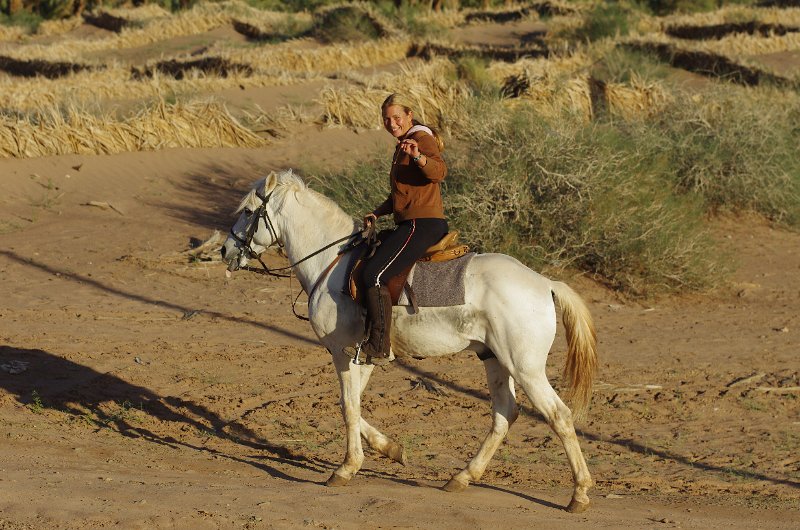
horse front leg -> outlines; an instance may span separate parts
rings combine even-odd
[[[370,447],[392,460],[405,466],[407,462],[406,454],[404,448],[396,442],[383,434],[371,425],[361,416],[360,422],[361,426],[361,435],[366,440]],[[361,384],[360,391],[362,396],[368,383],[374,367],[373,365],[363,365],[361,372]]]
[[[464,469],[452,477],[443,489],[449,492],[461,492],[472,482],[479,480],[482,476],[489,462],[507,433],[510,427],[518,417],[518,410],[515,397],[514,382],[509,373],[496,359],[492,358],[484,362],[492,402],[493,414],[493,421],[491,430],[485,438],[478,452]]]
[[[340,404],[345,424],[346,434],[346,453],[344,461],[332,474],[325,484],[332,487],[346,485],[361,468],[364,458],[363,448],[361,442],[361,429],[362,423],[360,407],[360,396],[362,388],[362,366],[352,364],[351,359],[339,351],[332,354],[334,364],[340,384]]]

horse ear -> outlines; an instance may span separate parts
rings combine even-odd
[[[265,195],[269,193],[277,186],[278,182],[278,175],[273,171],[267,175],[265,179],[264,190],[263,192]]]

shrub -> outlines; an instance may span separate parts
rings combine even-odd
[[[319,9],[313,13],[313,26],[310,32],[320,41],[326,43],[372,40],[391,35],[391,31],[382,16],[376,13],[372,7],[364,3],[354,3],[352,4],[342,4]]]
[[[628,35],[631,25],[631,19],[634,15],[633,8],[616,1],[597,3],[587,15],[583,24],[574,29],[573,38],[586,41],[595,41],[603,38]]]
[[[445,155],[450,171],[443,187],[450,223],[476,251],[509,253],[535,269],[557,275],[564,269],[585,271],[612,287],[638,297],[662,292],[707,289],[721,282],[727,270],[726,259],[704,231],[706,216],[720,212],[754,211],[778,222],[800,225],[800,160],[795,151],[800,139],[800,98],[789,92],[723,86],[704,95],[691,98],[679,96],[656,116],[627,122],[609,117],[589,122],[570,113],[547,119],[522,100],[511,104],[492,97],[477,97],[452,109],[454,137]],[[367,211],[386,198],[389,155],[385,152],[350,169],[317,179],[317,186],[356,216]]]
[[[540,270],[555,272],[568,268],[588,271],[612,286],[632,294],[643,295],[667,289],[700,289],[714,283],[713,264],[705,259],[708,242],[699,230],[699,207],[691,198],[672,195],[661,176],[666,160],[652,156],[655,146],[646,153],[624,150],[634,131],[619,131],[613,125],[597,124],[585,128],[579,121],[567,119],[555,126],[523,107],[510,109],[487,97],[467,110],[466,123],[452,152],[445,153],[451,171],[443,189],[452,227],[461,231],[465,240],[478,251],[507,253]],[[316,179],[317,186],[355,216],[369,210],[386,198],[387,155],[381,155],[338,174]]]
[[[668,134],[672,149],[672,164],[675,168],[675,185],[679,191],[700,195],[709,213],[720,211],[754,211],[772,220],[795,226],[800,225],[800,157],[796,154],[800,141],[800,98],[784,96],[778,89],[727,87],[722,84],[698,99],[701,105],[686,105],[685,101],[678,101],[663,115],[660,127]]]
[[[661,80],[669,77],[672,72],[671,68],[659,59],[656,55],[642,51],[624,47],[616,46],[599,60],[592,69],[592,74],[595,78],[610,82],[623,83],[627,84],[635,79],[646,82]]]
[[[455,72],[456,78],[466,84],[475,95],[495,95],[499,93],[500,87],[488,72],[487,68],[489,64],[489,60],[485,58],[469,56],[463,56],[456,59],[455,64],[456,65]]]

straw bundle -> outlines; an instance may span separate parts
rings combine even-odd
[[[467,10],[451,9],[445,9],[440,11],[430,10],[424,10],[420,13],[415,14],[416,20],[423,25],[450,28],[455,27],[464,23],[464,16]]]
[[[0,157],[34,157],[75,153],[104,154],[128,151],[155,150],[173,147],[259,147],[265,145],[266,141],[245,128],[234,119],[224,106],[211,102],[168,105],[162,101],[159,105],[123,122],[118,122],[108,117],[97,117],[71,109],[64,114],[55,109],[41,112],[29,119],[0,116]]]
[[[26,30],[19,26],[14,26],[0,25],[0,42],[5,41],[14,41],[21,40],[26,34]]]
[[[46,101],[59,107],[97,105],[114,105],[121,102],[120,97],[132,102],[139,102],[161,98],[165,95],[178,96],[222,91],[234,87],[253,87],[282,86],[322,78],[312,73],[295,73],[284,71],[257,73],[250,76],[233,72],[226,78],[207,75],[199,71],[190,71],[180,80],[154,71],[151,78],[131,79],[131,71],[116,64],[103,71],[85,71],[54,80],[40,78],[30,79],[24,78],[0,77],[0,108],[13,109],[22,113],[34,111]]]
[[[36,35],[45,36],[60,35],[68,32],[80,27],[83,23],[83,18],[79,16],[75,16],[64,19],[56,20],[45,20],[37,27]]]
[[[549,17],[554,16],[574,15],[583,10],[582,6],[564,2],[553,2],[549,0],[527,2],[521,5],[513,6],[504,6],[485,9],[466,9],[463,16],[465,23],[482,22],[492,22],[503,23],[531,18],[537,19],[541,16]]]
[[[724,7],[710,12],[684,15],[675,15],[657,19],[661,25],[662,29],[671,26],[693,26],[714,25],[752,21],[768,24],[781,24],[791,26],[800,26],[800,8],[759,8],[733,5]]]
[[[800,32],[800,28],[784,26],[780,24],[775,24],[750,21],[738,23],[729,23],[714,25],[692,26],[669,26],[664,30],[666,34],[672,37],[683,39],[698,40],[720,39],[732,34],[740,34],[745,33],[751,35],[756,35],[762,37],[768,37],[774,35],[782,35],[792,32]]]
[[[624,39],[623,43],[632,41],[667,45],[687,51],[696,51],[720,55],[730,58],[794,50],[800,50],[800,33],[788,33],[784,35],[766,37],[746,34],[732,34],[718,40],[692,41],[674,38],[658,33],[647,35],[640,39]]]
[[[290,41],[273,46],[220,51],[219,55],[235,63],[248,64],[256,70],[284,69],[297,72],[330,72],[350,68],[361,68],[393,62],[405,58],[410,42],[400,39],[381,40],[304,49],[298,46],[298,41]]]
[[[69,60],[73,61],[85,54],[98,52],[111,49],[122,49],[141,46],[179,36],[199,34],[232,23],[234,17],[241,18],[250,16],[260,24],[277,23],[295,15],[294,14],[263,12],[253,9],[240,2],[227,2],[217,3],[200,3],[190,10],[180,12],[168,17],[156,16],[149,19],[143,15],[142,20],[147,22],[143,28],[125,28],[118,34],[100,40],[66,39],[50,45],[29,44],[15,49],[12,56],[21,59],[31,59],[35,58]]]
[[[800,33],[788,33],[781,36],[762,37],[755,35],[741,34],[728,36],[717,41],[706,41],[698,44],[696,49],[728,56],[741,56],[771,53],[793,50],[800,50]]]
[[[376,76],[372,85],[364,87],[353,87],[342,89],[327,87],[322,91],[318,102],[324,107],[323,122],[330,124],[376,129],[380,128],[380,105],[391,92],[403,92],[415,102],[414,111],[419,120],[446,132],[458,121],[452,110],[461,102],[470,96],[469,90],[464,84],[446,80],[449,76],[445,73],[448,69],[452,77],[453,65],[445,60],[439,60],[419,68],[414,68],[406,65],[400,74]]]
[[[757,66],[747,66],[741,58],[732,58],[713,52],[691,47],[678,46],[664,39],[655,39],[644,41],[629,40],[620,45],[630,49],[644,51],[654,55],[675,67],[702,74],[722,78],[729,81],[742,84],[753,85],[769,82],[783,86],[792,86],[792,81],[787,77],[770,73]]]
[[[672,98],[669,92],[660,84],[650,83],[634,78],[630,84],[604,83],[583,75],[562,79],[549,75],[531,78],[525,77],[527,73],[523,72],[513,77],[522,88],[517,95],[522,102],[531,106],[539,113],[548,118],[557,118],[565,113],[574,115],[585,121],[589,121],[596,116],[598,112],[608,112],[627,121],[637,120],[651,116],[661,111]],[[513,99],[508,102],[513,105],[518,103]]]
[[[563,82],[553,82],[549,79],[539,79],[531,82],[529,87],[520,99],[534,107],[537,112],[548,118],[557,118],[565,113],[573,114],[586,121],[592,120],[593,112],[591,94],[588,79],[584,78],[574,78]]]
[[[647,83],[640,79],[633,78],[630,86],[614,83],[607,84],[605,88],[605,95],[610,113],[629,121],[645,118],[658,113],[672,100],[672,96],[662,85],[654,83]]]
[[[556,56],[548,58],[538,58],[534,59],[524,58],[512,63],[500,61],[493,62],[488,66],[487,71],[492,79],[499,84],[512,76],[524,75],[530,79],[549,76],[554,78],[573,75],[578,72],[589,68],[594,61],[589,56],[583,53],[576,53],[566,56]]]
[[[103,11],[117,17],[124,18],[128,20],[142,22],[148,21],[159,18],[169,18],[172,14],[167,10],[155,3],[147,3],[140,6],[134,7],[111,7],[103,8]]]

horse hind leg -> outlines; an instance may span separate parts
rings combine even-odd
[[[520,377],[518,381],[535,407],[544,417],[548,424],[562,442],[566,453],[573,476],[574,484],[573,496],[566,510],[573,513],[579,513],[588,509],[590,503],[587,493],[593,484],[588,468],[582,454],[574,427],[570,409],[563,403],[546,378],[545,374],[542,372],[530,378]]]
[[[485,438],[478,452],[464,469],[452,477],[442,488],[447,492],[461,492],[472,482],[479,480],[482,476],[489,462],[507,433],[510,427],[518,417],[518,410],[515,397],[514,382],[509,373],[494,357],[484,362],[492,402],[493,416],[492,428]]]

